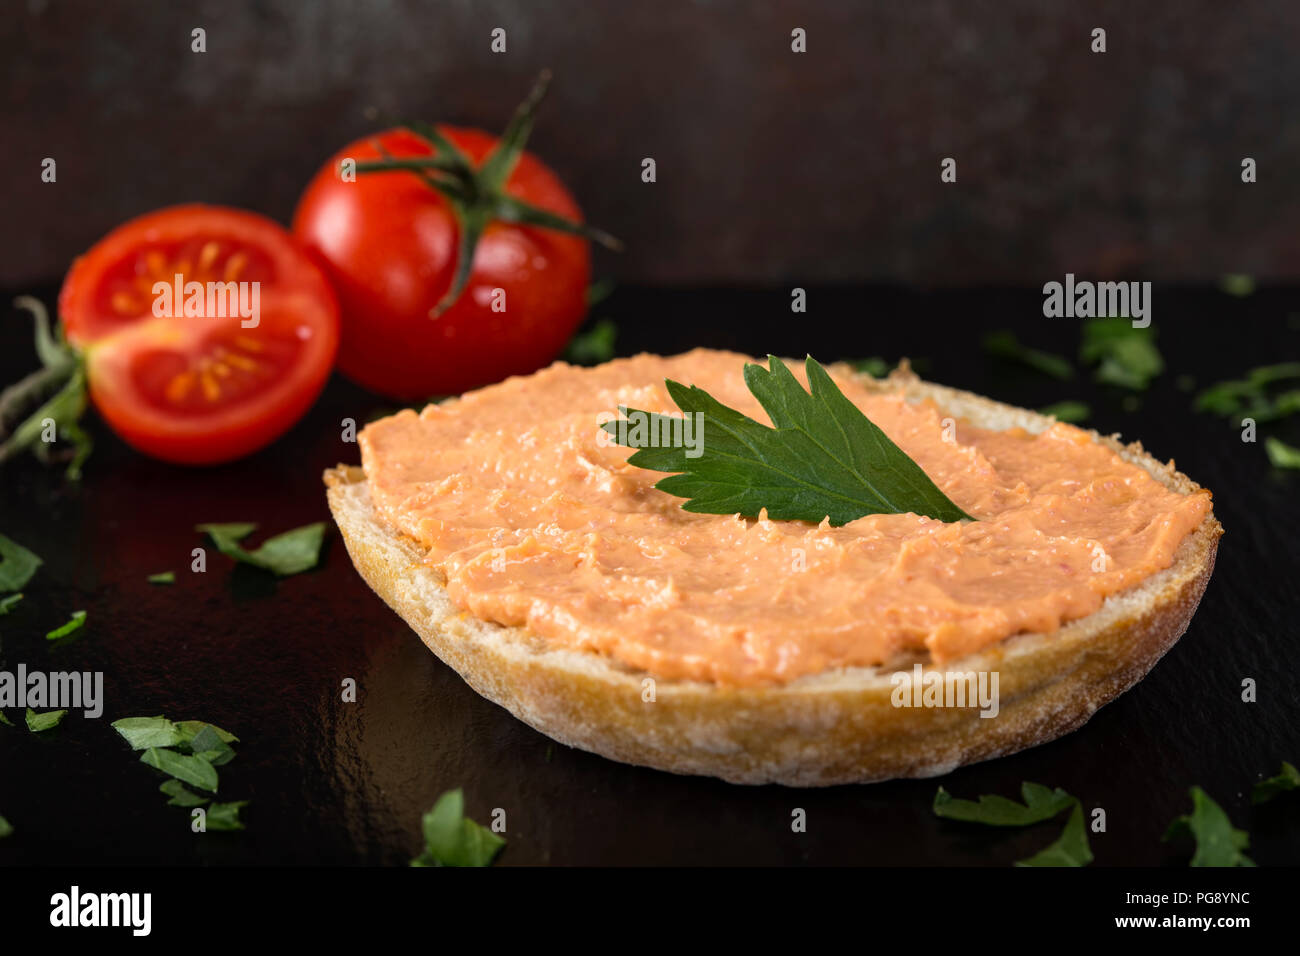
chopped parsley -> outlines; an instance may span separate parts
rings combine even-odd
[[[29,731],[39,733],[57,727],[67,713],[67,710],[59,710],[46,712],[38,714],[30,708],[26,708],[26,724]]]
[[[1099,318],[1087,320],[1083,325],[1079,359],[1086,365],[1096,365],[1095,377],[1098,382],[1135,390],[1147,389],[1151,380],[1164,371],[1164,361],[1155,345],[1154,326],[1135,327],[1129,318]]]
[[[937,816],[958,821],[1005,827],[1026,827],[1054,818],[1067,809],[1071,812],[1058,839],[1031,857],[1014,864],[1031,867],[1048,866],[1087,866],[1093,859],[1088,842],[1082,807],[1077,799],[1059,788],[1053,789],[1031,782],[1023,782],[1021,788],[1022,804],[996,794],[983,795],[976,801],[954,798],[941,786],[935,796],[932,809]]]
[[[73,612],[69,621],[57,628],[46,633],[46,640],[57,640],[67,636],[79,630],[84,626],[87,616],[87,612],[83,610],[79,610]]]
[[[1087,420],[1091,414],[1090,406],[1082,401],[1066,400],[1039,409],[1040,414],[1051,416],[1062,422],[1075,423]]]
[[[13,592],[21,590],[31,578],[42,563],[41,559],[32,552],[0,533],[0,592]]]
[[[425,847],[421,854],[410,862],[413,867],[444,866],[480,867],[489,866],[505,844],[505,840],[490,830],[464,817],[463,790],[457,789],[443,794],[428,813],[424,815],[422,825]]]
[[[149,575],[146,580],[151,584],[158,585],[169,585],[175,583],[176,578],[174,571],[167,571]]]
[[[1283,762],[1277,775],[1259,782],[1254,787],[1252,791],[1252,803],[1257,805],[1265,803],[1282,793],[1300,789],[1300,771],[1295,766],[1288,762]]]
[[[1026,346],[1020,343],[1014,334],[1008,330],[999,330],[987,334],[983,340],[983,346],[986,352],[997,357],[1017,362],[1059,380],[1068,380],[1074,377],[1075,371],[1069,360],[1062,356]]]
[[[260,547],[253,551],[247,550],[238,543],[257,528],[256,523],[211,523],[197,525],[195,530],[208,534],[220,552],[238,561],[270,571],[279,576],[293,575],[315,567],[318,562],[326,526],[324,521],[302,526],[266,539]]]
[[[575,335],[568,344],[563,355],[564,360],[574,365],[591,366],[601,364],[608,361],[614,357],[617,334],[617,325],[608,318],[596,321],[590,328]]]
[[[1276,468],[1295,469],[1300,468],[1300,450],[1294,446],[1287,444],[1272,436],[1268,436],[1265,440],[1266,453],[1271,464]]]
[[[1187,836],[1193,837],[1197,848],[1189,864],[1193,867],[1252,867],[1256,865],[1242,852],[1249,847],[1249,835],[1244,831],[1233,828],[1229,819],[1221,807],[1198,786],[1192,786],[1189,791],[1193,802],[1193,812],[1179,817],[1172,822],[1162,838],[1165,842]]]

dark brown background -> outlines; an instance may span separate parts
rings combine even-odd
[[[499,128],[540,67],[553,67],[557,78],[532,145],[570,184],[590,217],[628,240],[628,252],[601,260],[598,271],[636,283],[803,283],[875,280],[1039,284],[1066,272],[1201,281],[1232,271],[1282,279],[1300,274],[1297,110],[1300,106],[1300,6],[1294,3],[1157,0],[1150,2],[718,2],[574,0],[471,2],[158,2],[18,0],[6,5],[0,50],[4,103],[0,191],[7,226],[0,235],[0,285],[58,279],[72,257],[129,215],[196,198],[248,207],[287,221],[302,185],[330,152],[389,117],[417,117]],[[508,53],[491,54],[488,34],[497,25],[507,29]],[[959,183],[941,185],[938,162],[958,158]],[[658,183],[640,182],[640,160],[650,155],[658,162]],[[1239,181],[1243,156],[1259,161],[1259,183]],[[1090,53],[1090,30],[1108,29],[1108,53]],[[58,184],[40,183],[40,161],[58,160]],[[190,53],[190,29],[207,30],[207,54]],[[808,53],[791,53],[790,30],[808,30]]]

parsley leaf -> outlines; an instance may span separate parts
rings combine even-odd
[[[463,790],[457,789],[443,794],[423,818],[422,829],[426,845],[424,851],[411,862],[411,866],[456,866],[481,867],[489,865],[507,842],[490,830],[464,817]]]
[[[221,742],[227,744],[239,742],[239,738],[232,734],[206,722],[193,720],[177,721],[175,725],[182,735],[182,739],[185,744],[190,744],[205,727],[213,731]]]
[[[1084,421],[1091,416],[1091,410],[1088,404],[1080,401],[1066,400],[1039,409],[1040,414],[1051,416],[1062,422],[1073,423]]]
[[[1077,800],[1073,800],[1073,806],[1064,828],[1058,839],[1030,858],[1014,863],[1019,867],[1080,867],[1088,865],[1094,859],[1088,843],[1082,807]]]
[[[1087,866],[1093,859],[1088,843],[1082,807],[1077,799],[1059,788],[1053,790],[1037,783],[1023,782],[1021,789],[1023,805],[999,795],[983,795],[976,801],[953,798],[943,787],[939,787],[933,803],[933,812],[939,817],[994,826],[1024,827],[1052,819],[1068,808],[1072,811],[1059,838],[1033,856],[1014,865],[1027,867],[1066,866]]]
[[[211,798],[198,795],[189,790],[178,779],[169,779],[160,785],[159,790],[170,797],[166,805],[173,806],[190,807],[201,806],[209,802]]]
[[[20,592],[8,595],[0,599],[0,616],[7,615],[14,606],[22,600],[23,594]]]
[[[279,576],[288,576],[308,570],[317,564],[326,526],[324,521],[302,526],[269,538],[255,551],[247,551],[238,543],[258,527],[255,523],[211,523],[197,525],[195,530],[208,534],[220,552],[234,559],[272,572]]]
[[[204,757],[197,755],[187,755],[163,748],[150,747],[141,755],[141,761],[183,782],[214,793],[218,786],[218,775],[212,764]]]
[[[811,390],[806,392],[782,361],[769,355],[769,368],[746,363],[744,380],[776,427],[768,427],[722,404],[702,389],[666,380],[667,390],[677,406],[698,424],[699,456],[689,458],[686,445],[646,447],[660,435],[685,434],[682,419],[620,407],[625,418],[600,425],[619,444],[638,449],[627,461],[634,466],[675,473],[655,484],[656,489],[687,499],[682,508],[696,513],[758,515],[763,508],[773,520],[821,521],[824,517],[837,526],[870,514],[911,512],[947,522],[970,518],[938,489],[923,470],[844,396],[824,368],[809,355],[805,365]]]
[[[562,357],[565,361],[575,365],[589,366],[601,364],[614,358],[617,326],[611,319],[599,319],[591,328],[574,336],[568,344]]]
[[[1194,409],[1228,417],[1250,417],[1259,422],[1274,421],[1300,412],[1300,390],[1289,390],[1270,397],[1268,386],[1278,382],[1300,378],[1300,362],[1287,362],[1250,369],[1244,378],[1219,382],[1201,391],[1195,399]]]
[[[1154,343],[1155,333],[1153,326],[1135,327],[1128,318],[1116,319],[1100,318],[1087,320],[1082,328],[1080,359],[1086,364],[1098,364],[1095,376],[1097,381],[1135,390],[1143,390],[1164,368],[1164,362]]]
[[[1265,803],[1284,792],[1300,789],[1300,770],[1290,763],[1283,761],[1279,774],[1255,784],[1252,793],[1252,804],[1256,805]]]
[[[0,840],[9,836],[14,832],[14,829],[7,819],[2,815],[0,815]]]
[[[175,574],[172,570],[149,575],[146,579],[148,583],[158,585],[169,585],[175,583]]]
[[[1218,285],[1220,290],[1226,294],[1236,297],[1245,297],[1251,295],[1255,290],[1255,281],[1253,277],[1247,274],[1225,274],[1220,277]]]
[[[877,356],[871,356],[863,359],[849,360],[848,364],[857,372],[864,373],[878,379],[886,377],[891,369],[891,365],[884,358]]]
[[[14,725],[4,713],[0,710],[0,724],[7,726],[13,727]]]
[[[187,743],[192,753],[206,759],[214,766],[223,766],[235,758],[235,751],[220,737],[216,729],[208,725],[204,725]]]
[[[1052,818],[1077,801],[1060,788],[1053,790],[1039,784],[1024,781],[1021,790],[1024,806],[997,794],[979,796],[978,802],[952,797],[943,787],[939,787],[933,803],[933,813],[944,818],[996,826],[1024,827]]]
[[[249,801],[235,801],[224,803],[214,802],[208,808],[206,814],[206,829],[212,831],[229,831],[244,830],[245,826],[239,817],[241,808],[248,805]]]
[[[68,622],[53,630],[49,631],[46,635],[46,640],[56,640],[65,637],[82,628],[86,620],[87,612],[83,610],[73,611],[72,616]]]
[[[57,710],[38,714],[29,707],[26,711],[26,723],[29,730],[38,733],[51,729],[59,725],[68,710]]]
[[[1068,360],[1062,356],[1022,345],[1013,333],[1007,329],[988,333],[983,340],[983,346],[986,352],[997,357],[1018,362],[1054,378],[1061,380],[1072,379],[1076,373]]]
[[[111,726],[127,741],[134,750],[144,750],[155,747],[160,748],[173,747],[186,739],[177,725],[163,717],[146,717],[124,718],[112,722]]]
[[[1274,467],[1292,469],[1300,468],[1300,449],[1287,444],[1272,436],[1268,436],[1265,440],[1265,449],[1270,462]]]
[[[1249,845],[1249,833],[1234,828],[1223,809],[1198,786],[1193,786],[1189,791],[1193,801],[1193,812],[1173,820],[1161,840],[1167,842],[1177,837],[1189,835],[1196,840],[1196,850],[1190,862],[1191,867],[1252,867],[1256,864],[1242,853]]]
[[[0,533],[0,591],[5,592],[18,591],[28,582],[42,562],[35,554]]]

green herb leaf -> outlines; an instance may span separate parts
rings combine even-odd
[[[171,806],[192,807],[201,806],[209,802],[211,798],[198,795],[189,790],[178,779],[169,779],[160,785],[159,790],[170,797],[167,804]]]
[[[1062,422],[1075,423],[1084,421],[1090,417],[1091,413],[1090,406],[1084,402],[1072,400],[1066,400],[1039,409],[1040,413],[1053,417]]]
[[[1262,804],[1268,802],[1281,793],[1300,789],[1300,771],[1295,766],[1288,762],[1283,762],[1279,773],[1273,777],[1261,781],[1254,786],[1252,793],[1252,804]]]
[[[178,726],[160,715],[156,717],[145,717],[123,718],[112,722],[111,726],[123,737],[134,750],[146,750],[152,748],[167,748],[182,743],[186,738]]]
[[[82,628],[86,620],[87,612],[83,610],[73,611],[71,618],[68,622],[53,630],[49,631],[46,635],[46,640],[56,640],[65,637]]]
[[[1224,274],[1219,281],[1219,288],[1226,294],[1236,297],[1243,297],[1251,295],[1255,290],[1255,281],[1252,276],[1245,274]]]
[[[234,559],[272,572],[279,576],[288,576],[308,570],[317,564],[326,526],[325,522],[316,522],[280,534],[268,539],[255,551],[247,551],[238,542],[258,527],[252,523],[213,523],[196,525],[196,530],[208,534],[220,552]]]
[[[426,845],[424,851],[412,861],[411,866],[465,866],[480,867],[489,865],[505,844],[505,840],[486,828],[464,817],[463,791],[457,789],[443,794],[428,813],[424,814],[422,829]]]
[[[1154,326],[1134,327],[1129,318],[1101,318],[1087,320],[1082,327],[1081,360],[1086,364],[1098,364],[1095,376],[1097,381],[1135,390],[1145,389],[1152,379],[1164,370],[1164,362],[1155,345]]]
[[[241,808],[248,805],[250,801],[234,801],[225,803],[213,802],[206,812],[206,828],[210,831],[231,831],[244,830],[245,826],[240,819],[240,812]]]
[[[26,724],[29,731],[39,733],[53,728],[59,725],[66,714],[68,710],[59,710],[46,712],[38,714],[29,707],[26,711]]]
[[[0,597],[0,616],[7,615],[13,607],[19,603],[24,595],[20,592]]]
[[[848,364],[857,372],[864,373],[878,379],[888,375],[892,367],[886,360],[878,356],[852,360],[848,360]]]
[[[1264,386],[1275,382],[1300,378],[1300,362],[1286,362],[1253,368],[1247,372],[1247,382],[1257,386]]]
[[[205,758],[214,766],[223,766],[235,758],[235,751],[223,740],[215,728],[205,724],[187,743],[192,753]]]
[[[1060,788],[1053,790],[1037,783],[1023,782],[1021,789],[1023,805],[996,794],[981,795],[977,802],[952,797],[943,787],[939,787],[933,802],[933,812],[940,817],[995,826],[1024,827],[1052,818],[1078,801]]]
[[[1300,449],[1287,444],[1272,436],[1268,436],[1265,440],[1265,447],[1267,455],[1272,465],[1277,468],[1294,469],[1300,468]]]
[[[696,422],[701,455],[688,458],[686,446],[646,447],[653,436],[671,434],[674,421],[680,430],[682,419],[620,407],[626,418],[600,425],[620,444],[640,449],[627,459],[631,465],[675,474],[656,482],[656,489],[686,499],[684,511],[754,517],[764,508],[771,519],[818,522],[827,517],[837,526],[870,514],[911,512],[948,522],[970,518],[938,489],[924,471],[844,396],[823,367],[809,356],[805,364],[812,392],[805,391],[783,362],[769,355],[769,368],[747,363],[744,370],[745,381],[776,427],[768,427],[719,402],[702,389],[668,380],[666,386],[676,405]]]
[[[3,815],[0,815],[0,839],[9,837],[14,831],[13,827]]]
[[[589,366],[601,364],[614,358],[617,325],[611,319],[600,319],[587,330],[579,333],[570,340],[563,355],[564,360],[575,365]]]
[[[214,731],[220,741],[227,744],[239,742],[239,738],[232,734],[214,725],[203,721],[187,720],[177,722],[176,726],[183,736],[183,740],[187,745],[205,728],[209,728]]]
[[[1072,809],[1066,825],[1058,839],[1030,858],[1017,862],[1015,866],[1085,866],[1093,860],[1088,843],[1081,805],[1077,799],[1059,788],[1053,790],[1037,783],[1023,782],[1021,789],[1023,805],[998,795],[981,795],[977,802],[954,798],[942,787],[938,788],[933,805],[933,812],[939,817],[994,826],[1021,827],[1032,825],[1055,817],[1064,810]]]
[[[1016,863],[1018,867],[1078,867],[1087,866],[1094,858],[1089,847],[1082,807],[1077,800],[1072,800],[1073,806],[1064,828],[1058,839],[1033,856]]]
[[[218,785],[218,775],[211,763],[201,756],[181,754],[168,749],[151,747],[142,754],[141,761],[181,781],[214,793]]]
[[[156,585],[167,585],[174,584],[176,579],[174,571],[167,571],[149,575],[147,578],[148,583]]]
[[[586,294],[586,304],[589,309],[605,300],[614,290],[616,286],[615,280],[608,277],[590,284]]]
[[[0,592],[18,591],[26,585],[42,562],[35,554],[0,533]]]
[[[1012,332],[1004,329],[986,334],[983,340],[983,347],[989,353],[998,357],[1018,362],[1059,380],[1067,380],[1074,377],[1075,372],[1071,364],[1065,357],[1026,346],[1020,343]]]
[[[6,715],[0,710],[0,723],[6,726],[13,727],[14,725]]]
[[[1193,803],[1193,813],[1179,817],[1172,821],[1162,840],[1166,842],[1181,836],[1190,835],[1196,842],[1196,850],[1190,862],[1191,867],[1250,867],[1255,865],[1243,852],[1249,845],[1249,833],[1234,828],[1223,809],[1198,786],[1194,786],[1189,790]]]
[[[1245,409],[1249,404],[1262,396],[1261,390],[1250,382],[1242,380],[1231,380],[1217,383],[1200,392],[1193,403],[1196,410],[1227,416],[1236,414]]]

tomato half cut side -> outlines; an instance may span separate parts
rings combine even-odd
[[[233,460],[267,445],[301,418],[319,394],[329,376],[338,346],[339,324],[336,298],[323,274],[286,230],[260,215],[221,207],[188,204],[151,213],[121,225],[74,262],[60,294],[59,309],[68,340],[85,355],[91,400],[116,433],[135,448],[163,460],[187,464],[208,464]]]

